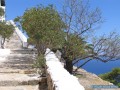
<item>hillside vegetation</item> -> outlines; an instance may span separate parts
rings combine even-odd
[[[112,71],[105,74],[101,74],[100,76],[101,78],[114,84],[114,85],[118,85],[116,86],[120,87],[120,68],[114,68]]]

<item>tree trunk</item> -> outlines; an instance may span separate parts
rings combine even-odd
[[[72,60],[66,60],[65,63],[65,68],[71,75],[73,72],[73,67]]]
[[[4,37],[2,41],[1,39],[1,48],[4,49],[5,38]]]

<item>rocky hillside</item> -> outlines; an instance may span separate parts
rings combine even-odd
[[[96,75],[92,73],[90,73],[86,71],[83,69],[79,69],[76,76],[79,78],[80,85],[81,83],[85,88],[86,90],[120,90],[120,89],[93,89],[92,86],[93,85],[114,85],[112,83],[105,81],[100,78]]]

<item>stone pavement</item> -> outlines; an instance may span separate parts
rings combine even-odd
[[[35,54],[33,54],[33,52],[29,50],[28,51],[24,50],[11,50],[10,54],[9,54],[6,56],[0,56],[1,57],[0,60],[0,90],[39,90],[39,83],[41,80],[40,75],[36,73],[36,71],[33,67],[34,60]],[[3,59],[5,60],[2,60]]]

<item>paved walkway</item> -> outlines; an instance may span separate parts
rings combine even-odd
[[[39,87],[39,83],[41,79],[40,78],[39,74],[36,73],[34,67],[33,69],[34,57],[35,57],[33,53],[32,52],[32,51],[19,50],[15,51],[17,50],[8,51],[10,50],[3,51],[5,50],[0,50],[0,90],[40,90],[38,89]],[[31,53],[28,53],[29,52]]]

